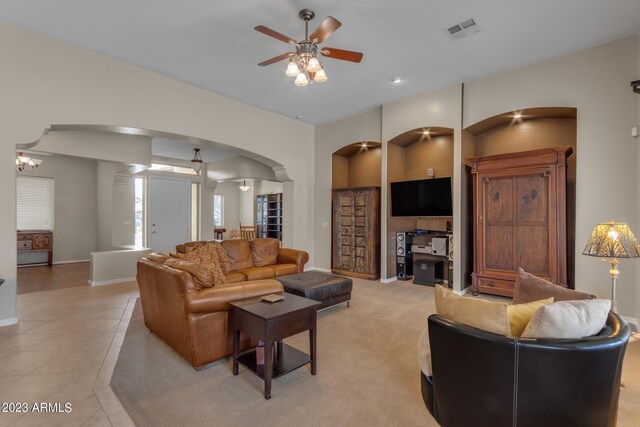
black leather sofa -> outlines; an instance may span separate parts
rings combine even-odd
[[[616,426],[622,363],[630,333],[629,325],[616,314],[610,312],[605,328],[595,336],[576,340],[512,338],[494,334],[454,322],[437,315],[430,315],[428,322],[433,376],[429,377],[421,373],[422,396],[429,411],[442,427],[492,426],[536,427],[573,426],[587,427]]]

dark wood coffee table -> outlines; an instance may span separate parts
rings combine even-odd
[[[322,303],[290,294],[284,294],[285,300],[271,303],[255,299],[236,301],[229,303],[233,310],[234,330],[233,375],[238,375],[238,363],[242,364],[259,377],[263,379],[265,384],[264,395],[266,400],[271,398],[271,384],[272,380],[309,363],[311,364],[311,374],[315,376],[317,363],[316,344],[317,309]],[[264,342],[264,365],[258,365],[256,361],[256,349],[250,350],[240,355],[239,348],[240,332]],[[283,339],[307,330],[309,331],[310,347],[310,354],[305,353],[281,342]],[[275,358],[273,347],[277,343]]]

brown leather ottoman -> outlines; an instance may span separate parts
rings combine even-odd
[[[351,298],[352,284],[351,279],[317,271],[310,271],[296,274],[278,277],[274,279],[282,283],[286,292],[317,301],[323,303],[317,308],[320,309],[335,305],[346,301],[348,306]]]

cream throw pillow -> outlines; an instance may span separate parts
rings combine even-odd
[[[542,306],[550,304],[554,302],[554,297],[523,304],[514,304],[508,306],[507,313],[510,324],[511,336],[520,337],[536,311]]]
[[[536,311],[521,336],[528,338],[556,338],[577,339],[597,334],[605,325],[611,306],[611,301],[603,299],[593,299],[595,300],[563,301],[543,306]]]
[[[435,288],[435,294],[436,314],[440,315],[450,320],[480,329],[490,332],[506,336],[511,335],[511,329],[507,313],[507,303],[489,301],[473,297],[460,297],[444,287],[437,285]]]

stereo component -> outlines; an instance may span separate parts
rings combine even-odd
[[[448,256],[449,261],[453,261],[454,255],[454,251],[453,234],[450,234],[449,237]]]
[[[396,232],[396,275],[399,280],[409,280],[413,275],[413,263],[411,245],[414,233],[410,232]]]
[[[413,245],[412,244],[411,249],[413,253],[430,254],[433,254],[433,251],[432,246],[428,245]]]
[[[442,256],[448,256],[447,249],[447,237],[434,237],[431,242],[432,249],[432,253],[433,255]]]

